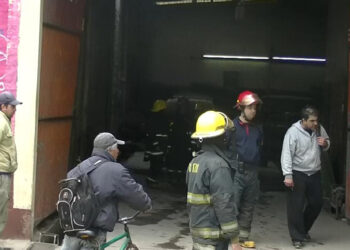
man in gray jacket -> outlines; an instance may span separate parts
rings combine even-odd
[[[311,106],[306,106],[301,113],[301,120],[293,124],[288,130],[284,138],[281,159],[281,164],[284,177],[284,185],[288,188],[287,195],[287,209],[288,225],[289,231],[293,244],[296,248],[303,248],[303,242],[310,240],[309,231],[321,211],[323,200],[322,196],[321,173],[321,150],[325,151],[329,149],[330,145],[330,140],[325,130],[318,122],[319,115],[317,109]]]
[[[132,209],[143,211],[151,209],[151,201],[149,197],[144,191],[142,187],[132,178],[127,169],[120,164],[116,162],[119,154],[118,145],[122,145],[126,142],[116,139],[112,134],[104,132],[97,135],[94,141],[94,146],[92,156],[71,170],[66,177],[70,178],[74,178],[81,175],[81,171],[98,162],[103,162],[95,169],[89,175],[94,191],[97,195],[101,205],[101,210],[94,223],[92,229],[96,230],[97,235],[94,240],[82,240],[76,237],[65,235],[63,243],[62,250],[78,250],[83,249],[98,250],[100,245],[106,241],[106,231],[112,232],[118,219],[118,202],[126,202]]]

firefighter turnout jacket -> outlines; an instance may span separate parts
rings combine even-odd
[[[202,150],[197,157],[190,162],[187,170],[186,181],[188,187],[187,202],[190,220],[190,229],[194,243],[210,245],[215,245],[220,241],[231,240],[232,243],[237,243],[239,231],[236,218],[237,212],[234,201],[233,188],[234,170],[230,167],[229,162],[222,150],[218,147],[214,145],[203,145]]]

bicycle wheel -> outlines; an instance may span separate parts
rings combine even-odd
[[[132,243],[129,243],[126,248],[126,250],[139,250],[137,246]]]

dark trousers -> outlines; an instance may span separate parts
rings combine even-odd
[[[150,171],[151,177],[155,178],[160,176],[162,170],[163,164],[163,153],[162,155],[150,156]]]
[[[305,236],[311,228],[316,219],[321,211],[322,206],[323,202],[322,194],[321,175],[320,170],[314,174],[309,176],[303,172],[297,171],[293,171],[294,188],[287,191],[287,209],[288,227],[291,238],[293,240],[301,241],[305,239]]]
[[[239,214],[237,218],[240,230],[239,238],[248,238],[250,234],[252,221],[253,219],[254,209],[259,197],[260,183],[258,177],[258,170],[256,169],[244,170],[243,171],[237,170],[235,174],[233,188],[234,198],[235,204],[239,212]]]

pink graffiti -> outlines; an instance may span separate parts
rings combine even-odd
[[[0,91],[8,90],[15,94],[17,87],[17,51],[19,39],[19,30],[20,8],[20,0],[0,0]]]

